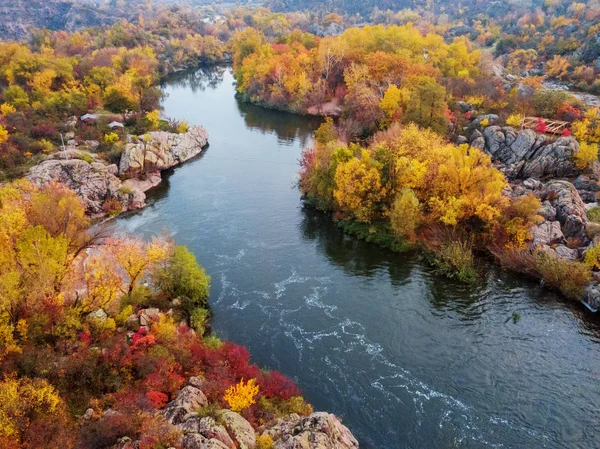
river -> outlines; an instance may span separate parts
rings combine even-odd
[[[263,109],[236,101],[231,70],[222,67],[177,75],[164,85],[164,114],[207,127],[211,145],[201,157],[174,170],[150,196],[148,208],[116,220],[117,229],[146,236],[166,232],[193,251],[212,278],[210,305],[214,311],[213,328],[218,336],[247,346],[254,362],[266,368],[277,369],[295,379],[315,409],[337,413],[366,449],[425,448],[597,448],[600,444],[600,319],[579,305],[565,302],[536,283],[487,267],[481,285],[465,286],[434,275],[415,254],[399,255],[343,235],[327,216],[303,206],[295,185],[300,154],[320,120]]]

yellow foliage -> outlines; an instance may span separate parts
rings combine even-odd
[[[580,170],[591,168],[591,166],[594,161],[598,161],[598,144],[587,143],[585,142],[580,142],[580,147],[578,152],[574,155],[576,166]]]
[[[146,114],[146,118],[149,122],[152,128],[153,129],[157,129],[160,123],[160,113],[158,110],[154,110]]]
[[[188,132],[189,128],[189,123],[184,120],[183,120],[179,122],[177,126],[177,133],[181,134],[186,133]]]
[[[392,229],[398,234],[413,239],[415,236],[415,231],[423,220],[419,201],[412,189],[404,189],[396,198],[392,206],[392,209],[390,213],[390,218]]]
[[[255,398],[259,391],[259,387],[256,383],[255,379],[251,379],[245,384],[243,379],[237,384],[232,386],[226,390],[224,397],[225,403],[226,401],[232,411],[239,412],[252,405],[256,402]]]
[[[2,103],[4,104],[0,105],[0,114],[4,116],[7,116],[16,112],[16,108],[11,105],[7,103]]]
[[[486,118],[484,119],[480,122],[480,124],[482,127],[486,127],[489,126],[489,119]]]
[[[0,382],[0,436],[14,439],[20,441],[22,432],[28,427],[32,416],[41,416],[53,413],[61,406],[61,400],[55,388],[44,379],[35,379],[9,377]]]
[[[9,134],[7,130],[4,126],[0,125],[0,144],[1,144],[5,143],[8,139]]]
[[[584,262],[591,269],[600,269],[600,245],[596,244],[591,248],[586,250]]]
[[[265,433],[261,435],[257,435],[256,440],[256,449],[272,449],[273,447],[274,442],[272,438],[266,433]]]
[[[104,135],[104,139],[105,143],[109,144],[113,144],[119,141],[120,138],[119,137],[117,133],[112,132]]]
[[[386,189],[382,186],[380,172],[376,164],[372,161],[369,152],[363,149],[361,159],[355,157],[346,162],[339,164],[336,170],[334,178],[336,187],[334,191],[334,197],[342,209],[347,211],[354,215],[359,221],[368,223],[375,217],[377,204],[382,200],[386,193]]]
[[[523,120],[523,115],[519,114],[512,114],[507,118],[506,123],[506,125],[515,128],[519,128],[522,126]]]

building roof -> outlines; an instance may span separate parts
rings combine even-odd
[[[82,121],[89,120],[97,120],[99,116],[96,114],[89,114],[89,113],[80,117],[80,118]]]
[[[108,126],[112,129],[113,128],[119,127],[120,128],[124,128],[124,124],[116,121],[112,121]]]

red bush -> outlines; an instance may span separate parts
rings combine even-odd
[[[268,398],[276,397],[287,401],[289,398],[301,395],[300,390],[292,380],[286,376],[276,371],[270,372],[262,372],[258,379],[258,384],[262,395]]]
[[[542,118],[538,118],[536,121],[536,124],[534,129],[537,133],[541,134],[545,134],[547,131],[547,127],[546,123]]]
[[[168,396],[165,394],[161,392],[157,391],[151,391],[146,393],[146,397],[148,398],[152,405],[154,405],[157,409],[161,409],[162,408],[167,404],[168,400]]]

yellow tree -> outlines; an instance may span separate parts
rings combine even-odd
[[[114,257],[127,276],[128,280],[124,292],[129,295],[133,292],[138,283],[150,269],[158,264],[167,260],[172,251],[172,245],[164,240],[153,238],[151,242],[146,243],[139,239],[131,239],[115,241],[111,244]]]
[[[371,222],[376,215],[376,208],[385,196],[386,192],[385,188],[381,185],[381,175],[377,162],[372,160],[370,154],[367,150],[362,150],[362,154],[360,159],[355,157],[338,165],[334,176],[335,184],[334,196],[340,207],[344,210],[350,213],[361,222]]]

